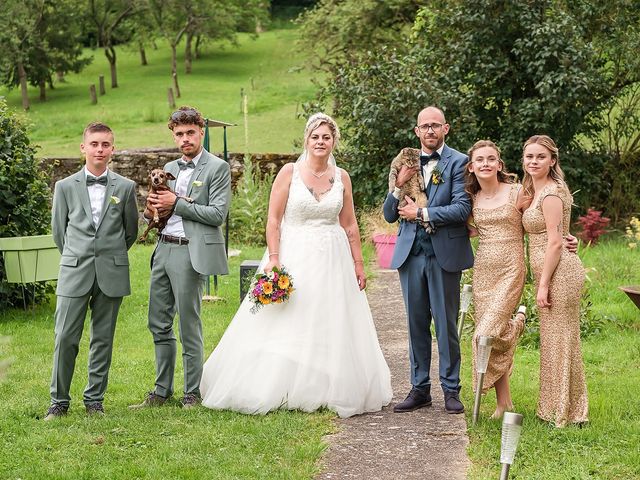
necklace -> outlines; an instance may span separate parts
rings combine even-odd
[[[496,190],[492,195],[488,195],[483,192],[483,193],[482,197],[487,200],[491,200],[492,199],[496,196],[499,191],[500,190]]]
[[[317,173],[312,170],[310,166],[308,166],[308,169],[309,171],[314,177],[319,178],[323,177],[328,171],[329,169],[329,165],[327,165],[326,169],[322,172],[321,173]]]

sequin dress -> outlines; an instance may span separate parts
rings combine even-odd
[[[473,207],[473,217],[479,236],[473,271],[473,297],[476,327],[473,338],[473,383],[475,392],[477,384],[476,362],[477,356],[477,340],[479,336],[493,336],[492,348],[487,370],[483,382],[483,393],[492,387],[499,378],[511,372],[516,343],[523,330],[523,322],[513,318],[520,301],[525,281],[525,263],[522,218],[522,213],[516,208],[517,184],[511,186],[508,202],[501,206],[490,209]]]
[[[559,262],[551,279],[549,293],[551,308],[539,309],[540,319],[540,391],[537,409],[537,415],[543,420],[552,422],[560,428],[570,423],[582,423],[588,420],[588,401],[580,341],[580,304],[585,275],[583,266],[578,256],[563,248]],[[523,213],[523,225],[529,236],[529,259],[537,287],[542,272],[547,241],[546,225],[542,210],[542,202],[548,195],[558,196],[563,204],[562,233],[567,236],[569,230],[572,199],[568,190],[558,185],[545,186],[537,202]]]
[[[201,387],[204,406],[214,409],[228,409],[250,414],[263,414],[279,408],[312,411],[325,406],[342,417],[380,410],[392,400],[390,372],[381,350],[365,292],[359,290],[347,235],[339,222],[339,215],[343,205],[344,187],[338,170],[331,190],[318,202],[300,179],[299,164],[295,163],[282,225],[279,250],[281,262],[292,276],[295,289],[287,303],[266,306],[254,315],[247,295],[220,341],[204,366]],[[263,269],[268,260],[266,251],[259,268]]]

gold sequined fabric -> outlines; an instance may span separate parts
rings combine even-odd
[[[580,299],[585,277],[583,266],[578,256],[563,248],[559,262],[552,277],[549,290],[551,308],[539,309],[540,319],[540,391],[537,409],[537,415],[543,420],[553,422],[559,428],[571,423],[582,423],[588,421],[588,401],[580,341]],[[523,225],[529,237],[529,259],[537,287],[542,272],[547,241],[546,225],[542,210],[542,201],[551,194],[561,199],[563,206],[562,231],[565,236],[569,230],[572,198],[568,190],[560,185],[551,185],[544,188],[537,203],[523,213]]]
[[[477,357],[477,340],[479,336],[493,336],[492,348],[487,370],[483,382],[483,394],[492,387],[499,378],[511,372],[515,348],[523,329],[523,322],[512,317],[520,301],[525,281],[525,262],[522,220],[521,212],[516,208],[517,185],[511,187],[509,201],[505,204],[493,209],[473,208],[473,218],[479,234],[479,240],[474,263],[473,278],[473,297],[476,327],[473,338],[473,383],[475,392],[477,385],[476,361]]]

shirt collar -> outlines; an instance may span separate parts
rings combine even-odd
[[[201,148],[200,152],[192,159],[190,160],[185,159],[183,155],[182,160],[186,162],[191,161],[193,162],[194,166],[197,166],[198,162],[202,155],[204,151],[204,148]]]
[[[445,144],[443,143],[436,151],[440,157],[442,157],[442,153],[444,149]],[[421,155],[422,155],[426,156],[430,154],[425,153],[427,152],[421,151]]]
[[[95,175],[91,173],[85,165],[84,167],[85,177],[90,177],[101,178],[107,176],[108,172],[109,174],[109,169],[107,168],[101,175],[96,177]]]

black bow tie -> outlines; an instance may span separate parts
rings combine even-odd
[[[178,160],[178,165],[180,169],[180,170],[184,170],[188,168],[193,169],[195,168],[195,165],[192,160],[186,162],[183,160]]]
[[[104,185],[102,186],[107,186],[108,182],[108,179],[106,175],[104,176],[99,177],[91,176],[87,175],[86,180],[86,184],[87,186],[91,186],[97,184]]]
[[[440,154],[436,151],[429,155],[420,155],[420,161],[421,167],[424,167],[430,161],[436,160],[436,161],[440,159]]]

